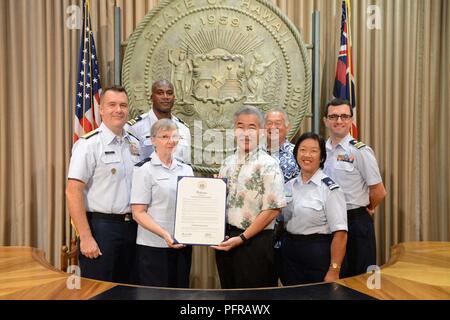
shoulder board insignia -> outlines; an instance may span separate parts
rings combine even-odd
[[[354,146],[355,148],[360,149],[366,146],[365,144],[356,140],[352,140],[351,139],[350,144]]]
[[[186,162],[182,159],[178,157],[175,157],[178,162],[185,165],[191,166],[192,165]]]
[[[128,121],[127,124],[130,124],[128,125],[132,126],[143,119],[142,118],[140,115],[135,118]]]
[[[325,178],[323,178],[322,181],[327,185],[330,190],[333,190],[339,188],[339,185],[334,182],[331,178],[327,177]]]
[[[189,128],[189,127],[184,121],[177,117],[173,116],[174,120],[184,125]]]
[[[94,136],[100,132],[99,130],[93,130],[82,136],[80,137],[83,139],[88,139]]]
[[[149,157],[145,159],[135,165],[137,167],[141,167],[146,163],[150,161],[151,161],[151,157]]]
[[[139,137],[138,139],[134,134],[129,131],[127,131],[128,134],[133,137],[137,140],[139,141]]]

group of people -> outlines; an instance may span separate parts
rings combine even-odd
[[[279,278],[284,286],[325,281],[330,282],[342,277],[364,273],[369,266],[376,264],[376,251],[373,218],[374,210],[386,195],[374,153],[368,146],[354,140],[349,133],[353,110],[347,101],[334,99],[326,107],[323,120],[331,135],[327,141],[315,133],[303,133],[294,146],[285,138],[291,127],[287,115],[282,108],[273,108],[264,115],[257,107],[245,106],[234,114],[235,153],[223,161],[218,177],[227,179],[226,234],[224,241],[215,246],[217,268],[222,288],[249,288],[277,286]],[[177,242],[173,239],[177,180],[179,176],[194,176],[190,164],[190,133],[188,127],[171,113],[175,101],[174,86],[167,80],[155,81],[152,87],[152,110],[128,122],[128,99],[125,90],[120,87],[106,88],[102,94],[100,108],[102,123],[100,127],[82,137],[73,147],[66,192],[69,212],[78,234],[79,261],[82,276],[107,281],[165,287],[189,288],[192,248]]]

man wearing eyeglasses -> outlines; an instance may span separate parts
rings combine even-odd
[[[152,107],[148,112],[141,115],[132,120],[128,121],[126,128],[128,130],[139,138],[141,143],[141,159],[143,160],[147,158],[152,154],[154,150],[150,136],[151,128],[155,122],[161,119],[170,119],[176,123],[180,135],[180,139],[174,154],[175,158],[188,164],[191,164],[191,136],[190,131],[186,124],[172,114],[171,112],[175,102],[175,97],[174,88],[171,82],[167,80],[158,80],[153,83],[152,88],[152,93],[151,97],[152,103]]]
[[[382,181],[378,165],[373,150],[364,144],[355,140],[349,133],[352,125],[353,109],[347,100],[335,99],[327,104],[323,120],[330,133],[330,137],[326,143],[327,155],[324,172],[340,185],[345,194],[348,220],[348,236],[346,253],[347,267],[343,272],[345,277],[352,276],[366,272],[368,267],[376,264],[376,246],[373,216],[376,207],[386,197],[386,191]]]

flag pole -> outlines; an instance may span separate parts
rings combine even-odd
[[[89,0],[85,0],[84,17],[86,20],[85,25],[84,23],[83,27],[84,38],[85,40],[87,35],[90,39],[89,34],[87,34],[86,31],[86,26],[90,27],[89,19],[90,15]],[[83,90],[83,114],[86,114],[86,99],[84,98],[86,95],[86,88],[84,85]],[[85,123],[86,125],[85,119],[83,116],[81,126],[84,132],[86,132]],[[83,69],[84,75],[83,73],[83,78],[86,78],[86,64],[83,65]],[[87,49],[88,47],[89,57],[91,53],[90,50],[90,46],[88,43]]]
[[[121,8],[117,6],[115,6],[115,12],[114,27],[115,25],[114,31],[115,29],[114,37],[115,41],[114,42],[114,49],[115,55],[114,60],[115,80],[114,82],[116,86],[120,86],[121,84],[121,56],[120,52],[121,46]]]
[[[351,8],[350,1],[352,0],[345,0],[346,2],[347,17],[348,23],[347,22],[348,43],[347,45],[348,55],[349,75],[349,95],[352,106],[353,107],[355,103],[353,95],[353,83],[352,79],[353,73],[353,58],[352,47],[353,49],[352,42],[351,20]]]
[[[312,128],[314,133],[320,134],[320,120],[321,116],[320,111],[320,11],[314,11],[313,14],[313,119]]]
[[[353,49],[352,36],[351,25],[352,17],[351,4],[351,0],[347,0],[346,4],[348,24],[347,23],[348,41],[348,46],[349,72],[349,95],[352,106],[353,111],[353,115],[351,131],[351,135],[356,139],[358,139],[358,132],[356,124],[357,120],[356,104],[357,104],[356,97],[355,99],[354,93],[356,93],[353,64]]]

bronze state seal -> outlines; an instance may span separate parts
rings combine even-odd
[[[288,139],[297,132],[309,104],[311,87],[311,73],[309,59],[306,48],[297,29],[280,10],[268,1],[260,0],[173,0],[161,2],[159,6],[148,13],[130,37],[126,50],[123,68],[123,81],[128,93],[133,117],[150,109],[151,86],[154,80],[167,79],[173,83],[177,100],[172,112],[189,125],[192,136],[192,162],[195,170],[206,173],[215,173],[223,159],[234,150],[234,140],[232,136],[233,113],[244,105],[254,105],[264,112],[273,107],[281,107],[288,113],[292,126]]]

